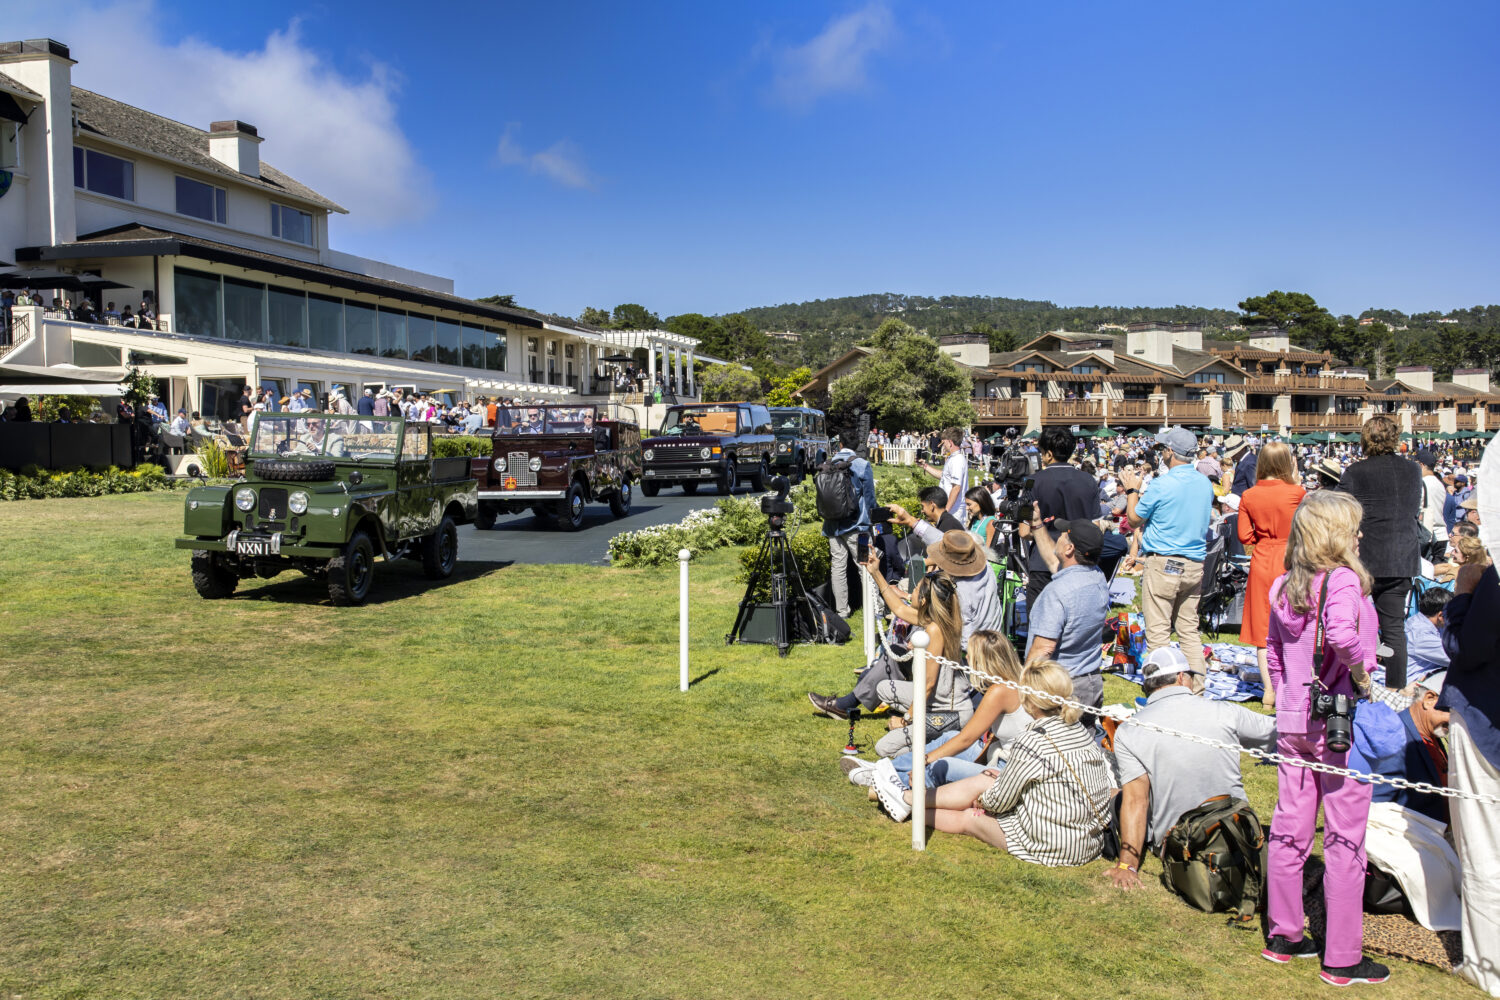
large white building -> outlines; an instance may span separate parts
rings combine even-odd
[[[51,309],[15,309],[12,345],[0,347],[0,363],[116,369],[133,364],[161,378],[169,405],[229,417],[244,383],[272,388],[280,397],[305,387],[320,396],[340,387],[352,398],[364,387],[404,386],[448,394],[606,399],[610,390],[600,359],[620,350],[619,339],[560,320],[456,296],[452,280],[342,253],[329,246],[329,215],[346,209],[261,160],[263,138],[252,124],[234,120],[209,123],[207,130],[168,119],[72,85],[68,47],[49,39],[0,43],[0,257],[17,265],[3,274],[42,271],[98,276],[122,287],[97,292],[96,300],[134,308],[146,300],[157,316],[157,331],[69,321]],[[649,337],[644,345],[687,371],[683,389],[692,378],[693,343]]]

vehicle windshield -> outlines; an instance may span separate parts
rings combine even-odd
[[[322,456],[360,460],[371,458],[395,459],[400,443],[400,420],[336,415],[263,413],[257,416],[250,451],[251,456],[272,457]]]
[[[662,436],[674,436],[700,434],[723,434],[732,435],[736,433],[737,408],[732,406],[698,406],[670,409],[667,414],[661,432]]]
[[[499,436],[510,436],[534,434],[592,434],[597,418],[596,407],[590,406],[579,407],[531,406],[527,407],[498,407],[496,411],[495,434]]]
[[[776,430],[782,432],[801,432],[803,415],[793,412],[782,414],[775,414]]]

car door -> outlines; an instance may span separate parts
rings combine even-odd
[[[397,511],[400,522],[400,537],[407,538],[425,534],[436,527],[439,505],[431,474],[431,443],[430,426],[425,423],[406,424],[398,477]]]

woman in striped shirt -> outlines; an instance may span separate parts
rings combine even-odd
[[[1079,723],[1080,711],[1027,693],[1022,698],[1022,708],[1035,719],[1008,748],[1008,763],[1003,772],[989,771],[937,788],[928,820],[937,831],[970,835],[1030,862],[1051,866],[1083,865],[1099,858],[1102,850],[1102,827],[1115,787],[1105,758],[1088,730]],[[1025,669],[1021,684],[1060,697],[1072,697],[1072,682],[1064,667],[1049,660]]]

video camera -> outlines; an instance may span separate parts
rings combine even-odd
[[[992,463],[994,478],[1001,483],[1004,489],[1004,498],[999,505],[999,514],[1005,519],[1018,524],[1030,521],[1033,498],[1034,477],[1041,467],[1039,457],[1020,444],[1009,444]]]
[[[762,496],[760,503],[760,510],[769,517],[772,530],[781,530],[784,526],[786,516],[795,512],[795,504],[788,500],[790,484],[786,476],[776,476],[769,483],[776,491],[774,496]]]

